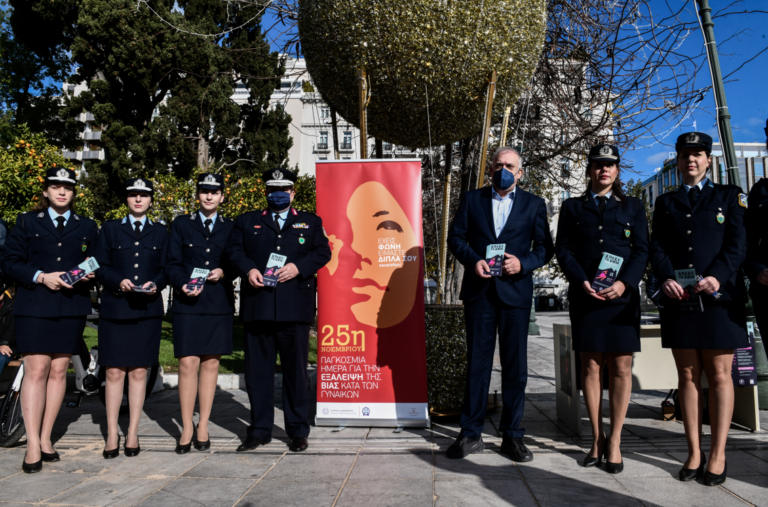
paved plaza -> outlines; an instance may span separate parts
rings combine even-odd
[[[212,449],[178,456],[173,451],[181,430],[177,391],[155,393],[147,402],[140,430],[141,455],[137,457],[105,460],[101,457],[106,431],[105,413],[97,397],[87,398],[80,408],[62,408],[55,431],[61,462],[45,465],[42,473],[27,475],[20,471],[25,446],[0,450],[0,505],[153,506],[355,506],[542,506],[667,506],[768,506],[768,436],[732,427],[728,445],[728,479],[724,486],[711,488],[698,483],[681,483],[675,478],[686,454],[682,423],[662,421],[660,404],[666,392],[633,393],[623,437],[624,473],[614,476],[597,469],[579,466],[592,441],[574,438],[556,418],[552,330],[553,322],[567,322],[567,313],[538,314],[542,335],[529,337],[529,379],[525,412],[526,442],[535,455],[532,462],[518,465],[500,454],[499,413],[490,414],[485,429],[486,452],[458,461],[446,459],[445,450],[459,432],[457,421],[434,421],[431,429],[353,428],[312,428],[309,451],[299,454],[289,452],[279,409],[272,443],[253,452],[235,453],[250,418],[245,390],[222,390],[217,393],[210,430]],[[762,430],[768,430],[768,412],[762,412]],[[500,390],[497,370],[490,390]],[[127,429],[127,415],[121,419],[121,428]]]

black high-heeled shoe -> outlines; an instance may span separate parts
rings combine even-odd
[[[609,445],[606,443],[604,454],[605,458],[605,462],[603,464],[603,469],[608,473],[613,474],[617,474],[622,473],[624,469],[623,459],[618,463],[613,463],[608,461],[609,449]]]
[[[726,481],[727,467],[727,460],[724,465],[723,473],[719,474],[714,474],[708,471],[705,471],[704,476],[704,484],[708,486],[717,486],[722,484]]]
[[[584,467],[594,467],[602,463],[604,451],[607,446],[607,440],[603,447],[603,452],[598,452],[597,457],[592,457],[587,454],[582,463]]]
[[[113,459],[118,457],[120,452],[119,447],[120,449],[120,435],[118,435],[118,440],[117,445],[114,449],[108,450],[105,448],[102,453],[103,458],[106,459]]]
[[[128,447],[127,444],[124,448],[124,453],[126,457],[133,457],[138,456],[141,451],[140,444],[135,447]],[[137,445],[138,443],[138,436],[137,438]],[[126,439],[126,444],[127,442],[127,437]]]
[[[43,460],[41,459],[36,462],[32,463],[28,463],[25,461],[26,457],[26,452],[22,465],[22,469],[24,473],[29,474],[36,473],[41,471],[43,467]]]
[[[683,467],[679,472],[679,481],[686,482],[696,480],[703,476],[705,471],[706,461],[706,456],[702,451],[701,453],[700,465],[695,469],[691,469]]]
[[[56,462],[60,461],[60,455],[55,451],[52,453],[46,453],[41,451],[41,460],[44,462]]]
[[[195,433],[193,436],[193,440],[194,446],[196,450],[201,451],[208,450],[210,447],[210,435],[209,438],[205,441],[199,441],[197,438],[197,426],[195,429]]]

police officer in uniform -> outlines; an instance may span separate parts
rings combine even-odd
[[[230,279],[226,275],[221,259],[233,222],[216,211],[224,200],[224,180],[221,174],[202,173],[197,178],[197,193],[200,209],[191,214],[177,217],[172,224],[166,267],[169,283],[175,288],[172,308],[173,320],[174,354],[179,360],[179,395],[183,425],[183,431],[176,448],[178,455],[189,452],[193,443],[197,450],[209,449],[208,424],[217,384],[220,356],[233,353],[234,292]],[[209,270],[203,286],[196,288],[187,286],[195,269]],[[193,416],[199,385],[199,421],[195,435]]]
[[[246,451],[271,442],[274,414],[273,388],[276,353],[280,354],[283,377],[283,407],[285,418],[285,430],[290,439],[290,451],[299,452],[308,448],[308,389],[306,373],[309,329],[315,318],[315,273],[331,259],[331,251],[319,217],[311,213],[298,211],[290,207],[295,194],[296,174],[280,168],[266,171],[263,176],[267,191],[268,209],[246,213],[237,218],[229,238],[224,258],[242,280],[240,317],[244,325],[244,346],[247,390],[251,406],[251,421],[246,438],[237,450]],[[275,287],[265,287],[263,276],[269,257],[273,253],[288,257],[284,266],[275,272],[280,277]]]
[[[93,220],[80,216],[73,210],[76,182],[76,173],[70,169],[52,167],[48,169],[40,202],[31,212],[18,215],[15,226],[6,240],[2,257],[2,271],[18,285],[14,313],[17,340],[17,351],[24,356],[25,373],[22,392],[22,408],[27,437],[27,451],[22,467],[25,473],[40,472],[43,462],[59,461],[59,454],[53,449],[50,438],[52,429],[66,391],[66,374],[72,354],[78,352],[87,316],[92,312],[90,294],[92,274],[71,286],[59,278],[67,271],[77,266],[91,256],[98,234],[97,226]]]
[[[750,279],[750,286],[749,290],[752,300],[758,327],[765,340],[768,335],[768,178],[762,178],[750,190],[746,215],[747,241],[748,245],[747,256],[744,267]]]
[[[620,178],[620,154],[615,146],[602,144],[593,147],[588,154],[587,191],[580,197],[566,200],[559,214],[556,250],[557,259],[569,282],[569,310],[573,336],[573,349],[580,352],[582,367],[582,387],[594,437],[592,448],[583,463],[585,467],[597,466],[606,454],[605,471],[618,474],[624,469],[619,450],[622,426],[628,406],[632,384],[632,353],[640,350],[640,301],[638,286],[648,261],[649,242],[645,207],[640,199],[624,195]],[[604,252],[622,258],[622,263],[610,286],[597,292],[591,286],[596,276],[604,271],[599,269]],[[611,436],[608,442],[602,426],[602,370],[607,361],[609,377],[609,403],[611,407]]]
[[[132,457],[139,454],[138,428],[145,396],[147,368],[158,364],[161,328],[164,310],[161,292],[167,284],[164,268],[169,235],[165,225],[151,221],[147,216],[154,194],[152,181],[142,178],[131,178],[126,181],[125,189],[129,215],[122,219],[106,221],[103,225],[95,256],[101,267],[96,275],[103,286],[99,328],[99,362],[106,370],[106,403],[108,435],[103,455],[106,460],[119,456],[118,416],[123,395],[125,375],[129,376],[129,392],[130,422],[125,443],[125,456]]]
[[[656,200],[653,220],[650,257],[655,276],[662,285],[660,316],[663,347],[672,349],[679,375],[679,394],[689,455],[679,475],[681,481],[693,480],[703,476],[705,484],[712,486],[722,484],[726,478],[725,446],[733,410],[734,396],[731,374],[734,350],[748,345],[743,282],[738,272],[746,255],[746,231],[744,222],[748,198],[738,186],[713,184],[706,175],[711,165],[712,138],[704,133],[692,132],[681,135],[676,142],[677,167],[684,181],[678,190],[661,195]],[[701,450],[702,391],[701,384],[702,372],[706,373],[709,385],[709,408],[712,438],[709,464]],[[683,281],[687,273],[695,280],[693,286]],[[678,276],[685,286],[677,282]]]

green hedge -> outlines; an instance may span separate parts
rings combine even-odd
[[[464,307],[460,305],[426,305],[425,314],[427,354],[428,397],[430,409],[441,412],[460,410],[463,401],[466,382],[467,360],[466,330],[464,316]]]

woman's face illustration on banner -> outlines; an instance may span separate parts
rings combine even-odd
[[[354,284],[353,292],[370,296],[367,300],[353,305],[351,309],[357,320],[364,324],[381,328],[391,327],[403,321],[410,313],[413,307],[418,283],[419,263],[419,247],[416,235],[403,209],[385,186],[378,182],[368,182],[359,186],[352,195],[347,208],[347,216],[352,226],[353,238],[351,248],[362,257],[360,266],[352,277],[364,282]]]

